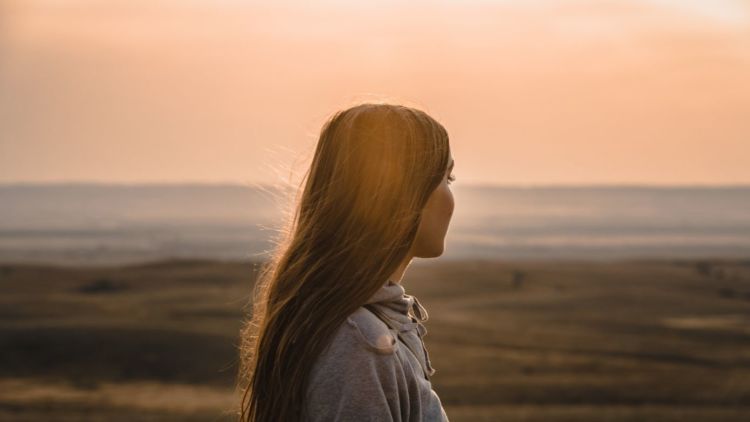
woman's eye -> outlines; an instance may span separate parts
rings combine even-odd
[[[456,180],[455,175],[451,174],[448,178],[447,181],[448,179],[448,184],[450,184],[452,182]]]

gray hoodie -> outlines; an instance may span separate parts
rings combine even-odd
[[[311,422],[326,421],[379,421],[414,422],[449,421],[440,400],[431,385],[430,378],[435,372],[421,338],[428,332],[421,321],[427,321],[428,315],[416,297],[406,294],[402,285],[389,280],[361,307],[348,317],[334,335],[330,344],[317,359],[313,366],[308,387],[303,420]],[[373,311],[384,317],[385,323]]]

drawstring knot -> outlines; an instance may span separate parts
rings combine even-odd
[[[408,295],[414,300],[411,306],[411,310],[413,315],[418,321],[422,322],[427,321],[429,316],[426,309],[421,305],[416,296]]]
[[[426,334],[427,330],[425,326],[421,323],[428,320],[429,316],[426,309],[419,301],[416,296],[408,295],[412,299],[411,312],[413,316],[420,339]]]

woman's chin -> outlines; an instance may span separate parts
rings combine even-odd
[[[439,245],[432,249],[425,251],[421,252],[420,254],[416,255],[415,256],[419,258],[435,258],[441,256],[444,252],[444,245]]]

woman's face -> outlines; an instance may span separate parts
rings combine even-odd
[[[452,172],[454,163],[452,155],[449,160],[449,164],[442,181],[438,187],[433,191],[424,208],[422,217],[414,243],[412,247],[413,252],[413,256],[423,258],[436,257],[442,255],[444,248],[444,241],[454,209],[454,199],[449,185],[452,182],[453,176]]]

